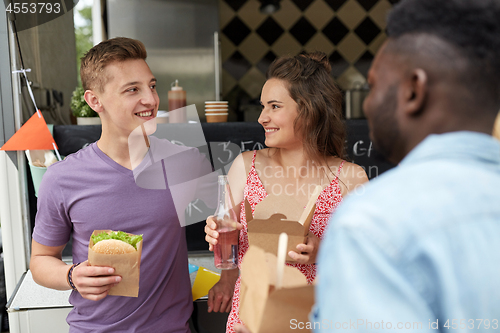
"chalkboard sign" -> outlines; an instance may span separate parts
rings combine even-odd
[[[348,135],[347,140],[347,152],[350,158],[350,162],[355,163],[363,167],[367,174],[369,179],[372,179],[378,176],[384,172],[394,167],[394,165],[390,163],[373,147],[373,143],[369,137],[369,128],[365,119],[351,119],[346,121]]]
[[[220,165],[228,165],[240,152],[264,148],[265,135],[262,126],[256,122],[231,122],[225,123],[177,124],[158,124],[158,131],[153,135],[168,139],[177,144],[201,148],[208,142],[215,169]],[[348,135],[346,144],[350,161],[363,167],[371,180],[394,166],[389,163],[374,149],[373,144],[369,137],[367,123],[365,119],[353,120],[346,120]],[[88,125],[84,126],[68,125],[54,126],[54,138],[59,148],[60,153],[65,156],[75,152],[100,138],[101,131],[101,125]],[[200,128],[204,137],[200,137]]]
[[[215,169],[229,166],[234,159],[240,152],[264,148],[265,134],[261,125],[256,122],[231,122],[226,123],[176,124],[159,124],[154,136],[167,139],[177,144],[199,148],[204,153],[209,155]],[[381,158],[374,148],[368,134],[368,128],[366,120],[346,120],[348,135],[346,145],[350,161],[363,167],[371,180],[394,166]],[[98,140],[101,133],[101,125],[95,125],[78,126],[73,125],[54,126],[54,138],[62,155],[66,156]],[[205,241],[204,222],[186,226],[186,235],[188,242],[188,251],[207,250],[208,246]],[[188,214],[197,214],[198,203],[194,203],[188,209]]]

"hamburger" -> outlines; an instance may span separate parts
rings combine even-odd
[[[142,235],[133,235],[126,233],[122,231],[113,231],[109,232],[104,232],[97,234],[91,236],[94,246],[93,244],[92,250],[97,253],[104,254],[120,254],[133,253],[137,251],[137,243],[142,240]]]

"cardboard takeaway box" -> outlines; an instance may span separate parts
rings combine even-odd
[[[89,265],[96,266],[109,266],[115,268],[115,274],[121,276],[122,280],[115,286],[110,289],[108,295],[134,297],[138,297],[139,289],[140,266],[143,241],[136,243],[137,251],[133,253],[119,254],[102,254],[94,252],[92,248],[94,244],[91,236],[90,238],[88,252],[88,259]],[[111,232],[111,230],[95,230],[92,235],[104,232]]]
[[[294,319],[298,322],[309,322],[308,316],[314,303],[314,286],[307,284],[305,276],[298,269],[288,266],[284,267],[281,289],[276,289],[277,269],[277,257],[251,244],[244,257],[241,267],[240,316],[245,325],[252,333],[296,332],[297,328],[292,325]]]
[[[279,196],[270,194],[257,204],[253,213],[250,205],[245,197],[245,212],[248,229],[248,235],[249,245],[255,245],[272,254],[277,255],[278,247],[278,242],[280,233],[285,232],[288,236],[287,252],[292,251],[297,252],[296,246],[302,243],[306,243],[310,225],[316,206],[315,204],[321,192],[321,186],[318,185],[314,190],[306,206],[302,208],[293,198],[286,196]],[[286,260],[289,262],[295,262],[287,253]]]

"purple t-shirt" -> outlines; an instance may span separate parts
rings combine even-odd
[[[33,236],[34,241],[47,246],[59,246],[67,243],[71,233],[73,237],[73,263],[87,260],[89,238],[93,231],[99,229],[120,230],[134,234],[143,234],[143,249],[141,261],[139,298],[108,296],[97,302],[84,299],[78,292],[72,292],[69,301],[75,307],[66,318],[72,332],[189,332],[188,321],[192,312],[192,301],[185,231],[180,225],[174,206],[170,189],[145,189],[136,185],[132,171],[121,166],[107,156],[94,143],[48,168],[41,185],[38,198],[38,208]],[[204,165],[203,156],[195,149],[172,145],[171,149],[178,151],[186,150],[182,162],[191,165]]]

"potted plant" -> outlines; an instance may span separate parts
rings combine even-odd
[[[77,87],[73,92],[71,100],[71,109],[74,115],[77,119],[77,125],[88,125],[101,124],[100,118],[96,112],[90,108],[90,107],[87,103],[84,98],[84,89],[81,87]]]

